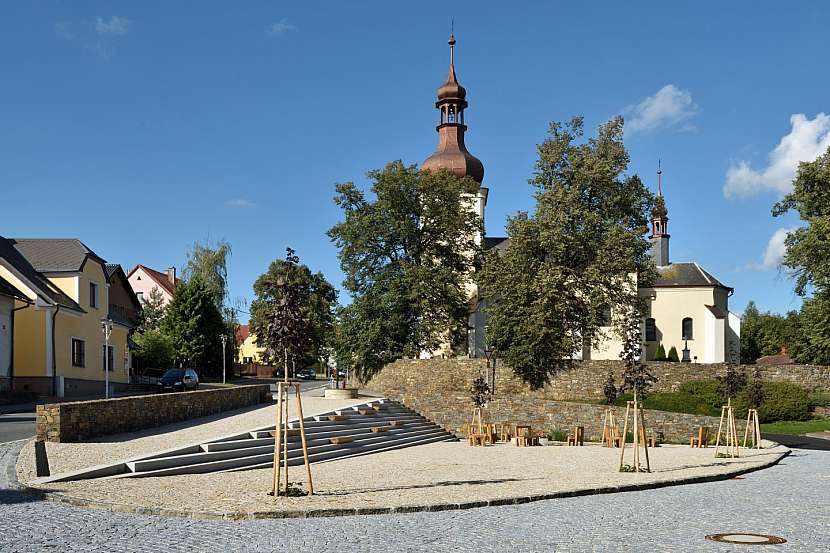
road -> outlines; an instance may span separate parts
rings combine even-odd
[[[60,551],[65,552],[256,552],[265,551],[412,552],[503,551],[576,552],[732,552],[755,551],[757,547],[714,543],[704,537],[714,533],[741,532],[777,535],[789,541],[783,545],[762,547],[762,551],[793,553],[827,551],[827,529],[830,525],[830,451],[798,450],[773,467],[730,480],[641,491],[549,500],[520,505],[453,511],[311,519],[240,521],[208,521],[108,512],[43,501],[11,489],[3,481],[16,457],[16,446],[0,446],[0,552]]]

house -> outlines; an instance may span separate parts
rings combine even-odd
[[[28,308],[32,304],[25,294],[5,279],[0,276],[0,391],[10,390],[12,386],[11,377],[12,373],[13,337],[14,316],[17,310]],[[19,301],[20,307],[15,306]]]
[[[176,278],[176,267],[170,267],[163,272],[148,267],[144,265],[138,264],[128,273],[127,277],[130,285],[136,296],[140,302],[146,301],[149,297],[152,290],[156,289],[161,293],[163,300],[163,305],[167,305],[172,300],[175,289],[181,279]]]
[[[262,355],[266,348],[257,346],[256,341],[256,337],[250,333],[248,325],[240,325],[236,333],[236,341],[238,349],[238,355],[237,362],[243,364],[259,364],[263,363]]]
[[[104,389],[106,359],[110,370],[109,379],[112,390],[124,389],[130,382],[130,362],[128,339],[131,323],[125,320],[114,320],[107,351],[101,322],[110,317],[110,281],[105,261],[78,239],[7,239],[0,236],[0,277],[21,293],[26,299],[15,298],[12,335],[13,344],[9,377],[15,390],[26,390],[45,395],[70,396],[100,394]]]

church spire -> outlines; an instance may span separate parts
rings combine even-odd
[[[468,104],[466,100],[466,90],[458,81],[454,64],[454,47],[457,41],[452,33],[448,41],[450,49],[450,63],[446,82],[438,88],[435,106],[439,111],[439,123],[436,128],[439,135],[438,149],[423,163],[422,168],[426,170],[446,169],[460,177],[470,176],[480,184],[483,180],[484,172],[483,163],[467,151],[464,140],[466,128],[464,112]]]
[[[652,256],[654,261],[657,266],[666,266],[670,264],[669,257],[669,241],[670,237],[667,226],[668,220],[667,210],[662,191],[662,170],[660,161],[658,159],[658,168],[657,172],[658,184],[656,197],[654,206],[652,210],[652,229],[650,239],[652,243]]]

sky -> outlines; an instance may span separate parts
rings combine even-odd
[[[455,20],[457,75],[468,91],[467,146],[483,163],[490,193],[486,216],[487,235],[502,236],[507,216],[533,208],[531,178],[538,144],[545,139],[549,123],[584,115],[588,133],[615,114],[625,116],[630,168],[654,190],[658,158],[662,163],[673,261],[696,261],[734,290],[729,309],[740,313],[751,299],[763,310],[783,312],[800,307],[790,276],[779,265],[786,233],[802,224],[795,214],[772,218],[771,206],[789,190],[798,162],[812,160],[830,146],[830,73],[823,62],[830,5],[816,2],[590,2],[208,2],[79,2],[35,0],[17,3],[0,18],[0,203],[0,234],[7,237],[78,237],[103,258],[129,269],[139,262],[158,269],[183,265],[188,248],[196,241],[226,239],[233,247],[229,267],[230,297],[244,303],[253,299],[252,283],[290,244],[305,263],[339,287],[343,277],[334,247],[324,233],[342,217],[333,201],[335,183],[349,181],[368,187],[366,173],[396,159],[419,164],[436,148],[435,91],[446,78],[451,17]]]

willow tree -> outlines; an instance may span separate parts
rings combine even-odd
[[[383,169],[370,172],[372,199],[351,182],[337,185],[336,203],[343,211],[345,219],[327,232],[338,249],[341,268],[345,275],[344,286],[352,298],[352,302],[340,311],[338,333],[338,363],[347,366],[364,379],[388,362],[403,357],[414,357],[425,351],[434,351],[447,344],[459,347],[466,339],[469,293],[466,286],[479,257],[480,248],[475,239],[481,230],[481,221],[472,209],[472,198],[480,187],[471,177],[459,178],[447,171],[422,171],[396,160]]]
[[[503,253],[489,252],[479,282],[487,303],[488,345],[497,349],[500,358],[533,387],[542,386],[553,374],[570,366],[574,354],[609,337],[602,329],[608,322],[609,308],[616,326],[622,325],[622,318],[612,315],[632,308],[632,291],[654,278],[654,268],[650,258],[650,245],[644,236],[654,199],[637,175],[627,175],[629,156],[623,144],[623,120],[617,117],[600,126],[597,135],[581,143],[583,120],[576,117],[566,124],[552,122],[548,137],[538,148],[539,157],[530,183],[535,189],[535,209],[532,213],[520,212],[506,222],[510,243]]]

